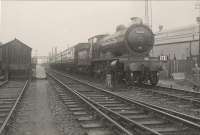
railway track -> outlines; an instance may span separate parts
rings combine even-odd
[[[70,88],[64,84],[59,80],[52,76],[51,77],[63,87],[58,86],[55,83],[53,84],[57,94],[62,101],[73,114],[79,122],[82,128],[85,129],[85,133],[86,131],[88,135],[96,133],[104,135],[116,135],[116,134],[120,135],[124,134],[125,135],[132,135],[132,133],[125,129],[124,128],[109,117],[98,109],[92,104],[80,95],[75,91],[74,91]]]
[[[189,97],[189,95],[187,95],[187,93],[192,94],[197,97],[196,93],[197,94],[200,94],[200,93],[193,91],[189,91],[178,89],[174,89],[166,87],[163,87],[159,86],[153,87],[149,85],[148,85],[141,86],[135,86],[130,90],[117,91],[116,93],[122,95],[123,95],[123,97],[127,99],[136,101],[145,105],[147,105],[151,107],[171,114],[182,118],[195,123],[198,124],[200,124],[200,104],[197,103],[192,101],[192,99],[184,99],[180,97],[180,98],[174,95],[174,96],[170,94],[166,94],[162,92],[163,91],[167,92],[168,90],[171,91],[172,91],[177,94],[177,93],[181,93],[184,94],[185,92],[186,97]],[[60,74],[62,72],[54,71]],[[162,91],[160,93],[159,90],[162,89]]]
[[[200,92],[191,91],[178,89],[171,88],[158,86],[154,87],[147,85],[145,85],[146,90],[149,90],[147,91],[151,90],[151,92],[160,94],[161,95],[167,95],[167,96],[180,99],[180,100],[189,101],[199,106],[200,106]]]
[[[188,91],[184,90],[174,89],[163,87],[157,86],[159,87],[144,86],[146,87],[135,87],[135,85],[129,93],[125,92],[117,92],[126,96],[132,95],[136,98],[139,97],[138,100],[141,98],[146,99],[150,99],[148,100],[159,102],[165,104],[166,104],[172,108],[177,111],[182,112],[182,115],[184,115],[189,118],[189,117],[194,120],[200,124],[200,93],[192,91]]]
[[[59,74],[52,73],[53,75],[48,74],[56,80],[56,75],[59,79],[58,80],[74,90],[85,99],[94,105],[100,110],[122,126],[129,131],[134,131],[140,134],[155,134],[159,135],[164,134],[168,134],[172,135],[174,134],[178,135],[178,134],[182,135],[187,134],[199,134],[200,129],[200,125],[193,122],[173,115],[166,112],[162,111],[132,100],[126,98],[119,95],[91,85],[92,84],[85,83],[78,80],[69,76]]]
[[[10,124],[11,119],[14,117],[14,114],[18,105],[20,102],[26,88],[27,88],[29,82],[28,80],[26,81],[7,81],[1,84],[0,87],[0,135],[2,135],[6,134],[8,128]]]

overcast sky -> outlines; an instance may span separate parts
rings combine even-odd
[[[134,16],[140,17],[144,19],[144,1],[121,1],[116,1],[34,1],[1,1],[1,14],[0,37],[0,41],[4,43],[9,41],[15,38],[15,37],[22,41],[28,45],[33,48],[33,55],[37,49],[38,51],[38,55],[47,55],[51,50],[51,48],[56,46],[60,49],[64,49],[68,45],[72,46],[79,42],[86,42],[88,38],[96,34],[113,33],[117,25],[122,24],[126,25],[130,23],[130,18]],[[196,19],[195,19],[199,12],[195,9],[195,5],[196,1],[183,1],[152,1],[152,14],[153,30],[157,31],[160,24],[164,25],[164,29],[172,29],[178,27],[185,26],[196,23]]]

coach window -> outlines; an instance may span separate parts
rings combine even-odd
[[[93,43],[96,43],[97,42],[97,38],[94,38],[93,41]]]

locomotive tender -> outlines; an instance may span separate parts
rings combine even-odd
[[[97,35],[92,37],[88,39],[88,43],[81,43],[73,47],[74,60],[72,66],[73,70],[79,71],[91,74],[96,77],[105,79],[106,75],[110,74],[111,78],[112,87],[121,82],[125,82],[127,84],[139,83],[143,83],[150,82],[150,84],[155,85],[158,83],[158,73],[161,69],[161,67],[158,59],[153,58],[148,56],[153,47],[154,43],[154,35],[149,27],[145,25],[138,21],[138,18],[135,18],[137,22],[132,24],[128,27],[121,25],[118,26],[115,33],[111,35]],[[53,62],[52,65],[55,66],[60,62],[59,67],[65,68],[69,67],[69,63],[66,58],[65,62],[62,60]],[[62,56],[62,52],[56,56],[58,57]]]

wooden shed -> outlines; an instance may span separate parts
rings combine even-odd
[[[7,75],[10,79],[15,78],[26,78],[30,75],[31,67],[31,56],[32,48],[31,48],[19,40],[17,39],[15,39],[11,41],[0,46],[0,54],[1,68],[3,73]]]

